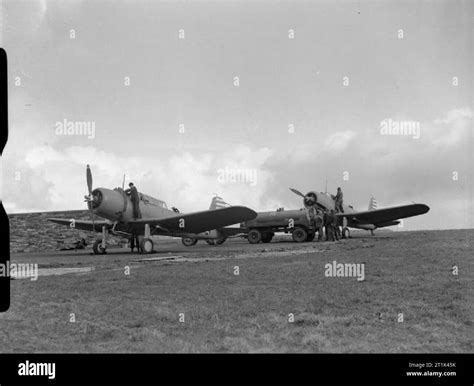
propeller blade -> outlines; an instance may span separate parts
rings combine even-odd
[[[301,192],[293,188],[290,188],[291,191],[296,194],[304,198],[305,198],[305,195],[301,193]]]
[[[88,166],[87,164],[86,175],[88,189],[89,195],[90,197],[92,193],[92,175],[89,164]]]

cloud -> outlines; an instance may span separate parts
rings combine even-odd
[[[433,123],[437,125],[444,124],[449,124],[455,122],[468,120],[473,118],[473,113],[470,108],[466,107],[465,108],[455,109],[453,109],[447,112],[443,118],[438,118],[433,121]]]
[[[77,209],[83,207],[83,197],[86,193],[85,170],[86,164],[90,164],[93,174],[93,185],[111,188],[120,186],[125,172],[127,183],[131,180],[139,187],[140,191],[164,200],[184,211],[202,210],[207,208],[214,193],[220,194],[230,203],[258,207],[264,195],[265,187],[272,178],[272,173],[265,168],[265,163],[272,153],[268,148],[262,148],[253,150],[245,146],[238,146],[221,154],[204,154],[194,155],[189,152],[178,153],[171,157],[160,159],[148,157],[121,156],[99,150],[91,146],[72,146],[59,150],[45,144],[27,151],[23,163],[14,165],[10,164],[7,168],[8,189],[4,191],[5,206],[11,210],[36,208],[40,210],[54,210]],[[225,169],[250,171],[255,178],[251,181],[235,179],[219,180],[218,170]],[[22,181],[11,181],[16,169],[21,169]]]
[[[340,132],[337,132],[333,134],[326,139],[324,143],[324,149],[327,151],[342,151],[348,146],[352,139],[356,136],[355,132],[348,130]]]
[[[133,181],[141,191],[161,199],[185,212],[207,209],[213,193],[218,194],[231,204],[248,206],[258,211],[271,210],[281,206],[292,209],[301,207],[301,200],[288,191],[289,186],[303,190],[323,190],[327,178],[329,192],[342,185],[347,202],[359,209],[366,209],[369,196],[374,195],[382,207],[413,202],[427,203],[433,209],[425,216],[405,221],[404,229],[451,227],[455,228],[472,226],[472,220],[462,214],[472,185],[472,166],[468,164],[469,144],[469,121],[473,115],[469,109],[453,109],[440,118],[422,123],[421,139],[391,136],[374,136],[372,132],[339,131],[316,142],[312,140],[291,145],[281,142],[277,147],[236,145],[205,151],[200,146],[189,150],[175,149],[174,153],[132,156],[125,153],[100,150],[93,146],[71,146],[58,148],[58,143],[33,146],[30,142],[22,155],[17,145],[9,158],[4,159],[4,178],[7,182],[4,194],[4,202],[8,211],[57,210],[86,208],[82,198],[86,194],[85,165],[90,164],[93,172],[94,186],[112,187],[121,186],[124,172],[127,182]],[[229,177],[220,180],[219,173],[226,169],[249,176],[250,180]],[[14,181],[15,171],[21,171],[21,181]],[[457,182],[452,179],[453,169],[461,176]],[[347,171],[350,178],[344,181],[342,173]],[[446,196],[449,200],[451,210],[445,206]]]
[[[433,145],[446,147],[447,146],[455,146],[465,141],[469,141],[470,131],[472,128],[472,123],[473,113],[471,109],[467,107],[463,108],[453,109],[446,113],[443,117],[434,119],[432,123],[428,123],[422,128],[422,132]]]

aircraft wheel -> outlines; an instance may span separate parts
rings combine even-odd
[[[266,233],[262,234],[261,242],[262,241],[263,243],[267,243],[271,242],[271,241],[273,237],[273,233]]]
[[[347,239],[350,238],[350,230],[346,227],[345,226],[342,230],[342,237],[343,239]]]
[[[248,234],[248,239],[249,243],[254,244],[255,244],[259,243],[262,239],[262,235],[260,231],[256,229],[252,229],[254,230],[250,230]]]
[[[148,238],[144,238],[141,242],[140,245],[142,253],[144,253],[148,254],[153,252],[153,242],[152,240]]]
[[[218,245],[220,245],[224,243],[227,239],[226,237],[223,237],[221,238],[217,240],[216,240],[215,244]]]
[[[308,235],[307,231],[303,228],[299,227],[296,227],[293,231],[292,233],[292,237],[295,242],[303,242],[307,240]]]
[[[194,238],[186,237],[187,238],[182,238],[182,244],[188,247],[196,244],[198,240]]]
[[[208,245],[215,246],[216,244],[214,239],[206,239],[206,242]]]
[[[93,251],[95,255],[102,255],[107,253],[106,250],[106,246],[104,249],[102,246],[102,240],[100,239],[98,239],[94,242],[93,247]]]
[[[316,234],[314,233],[310,234],[308,234],[306,241],[310,242],[314,240]]]

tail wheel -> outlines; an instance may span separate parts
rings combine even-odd
[[[259,243],[262,239],[262,235],[260,231],[256,229],[252,229],[254,230],[250,230],[248,234],[248,239],[249,243],[254,244],[255,244]]]
[[[141,242],[140,245],[142,253],[144,253],[148,254],[153,252],[153,242],[152,240],[148,238],[144,238]]]
[[[346,239],[350,238],[350,230],[346,227],[345,226],[342,230],[342,238]]]
[[[93,247],[93,251],[95,255],[102,255],[108,253],[106,252],[106,248],[102,247],[102,240],[100,239],[98,239],[94,242]]]
[[[262,241],[263,243],[267,243],[271,242],[271,241],[273,237],[273,233],[266,233],[262,234],[261,242]]]
[[[292,237],[295,242],[303,242],[307,240],[308,234],[306,230],[300,227],[298,227],[294,229],[292,233]]]
[[[182,238],[182,244],[186,246],[192,246],[196,244],[198,240],[194,238],[186,237],[188,238]]]

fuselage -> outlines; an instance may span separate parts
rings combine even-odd
[[[92,192],[91,211],[101,217],[112,221],[127,222],[133,220],[133,205],[129,196],[120,187],[113,190],[105,188],[97,188]],[[179,215],[179,214],[167,208],[167,206],[165,202],[139,192],[139,206],[142,218],[159,219],[171,217]]]
[[[315,198],[315,202],[317,207],[324,210],[336,210],[335,197],[328,193],[318,192],[320,193],[311,192],[306,195],[311,196]],[[347,205],[343,203],[342,206],[345,213],[356,213],[357,211],[353,209],[352,205]],[[305,201],[305,206],[307,206],[306,203]]]
[[[306,194],[303,202],[306,208],[308,208],[314,205],[320,209],[327,211],[328,210],[336,210],[335,196],[328,193],[319,192],[317,193],[313,191]],[[348,216],[347,221],[347,226],[354,228],[362,229],[367,230],[374,230],[378,227],[374,224],[357,222],[353,221]],[[354,214],[358,212],[350,205],[348,205],[343,202],[342,207],[345,214]],[[345,220],[341,220],[342,223]]]

